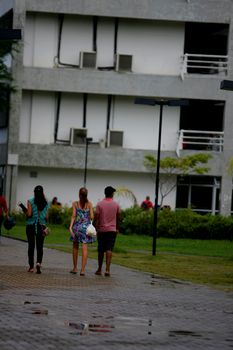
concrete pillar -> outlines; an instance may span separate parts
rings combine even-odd
[[[232,190],[232,176],[228,173],[227,168],[228,168],[230,159],[233,159],[233,140],[232,136],[233,124],[233,91],[221,91],[225,99],[224,127],[224,160],[222,166],[222,178],[221,187],[220,210],[221,215],[231,215]],[[229,55],[229,66],[228,75],[225,79],[233,80],[233,24],[232,19],[229,26],[228,57]],[[231,4],[232,8],[233,11],[233,4]]]
[[[221,173],[222,173],[221,193],[220,204],[220,213],[223,215],[231,215],[232,188],[232,174],[229,174],[228,169],[230,160],[233,159],[233,140],[232,136],[233,124],[233,92],[230,91],[225,93],[229,96],[227,96],[225,108],[224,123],[224,154]]]
[[[226,174],[222,176],[221,188],[220,211],[220,212],[222,215],[227,216],[231,214],[231,209],[232,191],[232,177],[231,177]]]
[[[6,188],[5,186],[6,192],[6,199],[8,204],[9,210],[10,211],[15,210],[16,208],[16,198],[17,182],[18,170],[18,166],[16,165],[7,165],[6,170]]]
[[[228,171],[229,163],[232,158],[233,160],[233,140],[232,136],[233,124],[233,91],[228,91],[230,92],[225,92],[229,95],[226,100],[224,120],[224,157],[222,165],[222,180],[221,184],[220,213],[223,215],[231,215],[232,190],[232,175]]]
[[[16,209],[16,197],[17,185],[18,165],[19,129],[20,114],[21,108],[22,95],[21,82],[21,75],[23,64],[23,45],[20,40],[17,45],[17,55],[13,56],[12,65],[12,69],[13,83],[15,87],[15,92],[11,94],[10,103],[11,108],[10,109],[9,123],[8,136],[8,151],[6,171],[6,196],[10,210]],[[25,25],[25,0],[15,0],[13,20],[13,29],[23,29]],[[23,31],[22,36],[23,38]]]

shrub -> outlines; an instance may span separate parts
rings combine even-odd
[[[137,206],[134,207],[130,208],[123,211],[121,211],[121,213],[120,232],[124,234],[130,234],[132,233],[149,235],[152,233],[153,223],[153,211],[151,210],[146,211]]]
[[[200,215],[188,209],[174,211],[170,210],[160,210],[158,213],[157,236],[160,237],[181,238],[202,239],[226,239],[233,240],[233,217],[226,217],[219,215],[213,216],[208,214],[206,215]],[[141,209],[139,206],[121,211],[122,215],[120,227],[121,234],[129,234],[133,233],[138,234],[152,235],[153,229],[154,214],[153,210],[146,211]]]
[[[52,224],[59,224],[63,223],[63,212],[62,208],[53,206],[51,207],[50,207],[48,212],[49,216],[49,223]]]
[[[216,239],[233,240],[233,217],[231,216],[227,217],[219,215],[213,216],[208,214],[206,215],[200,215],[188,209],[184,209],[175,211],[165,209],[158,211],[157,237],[180,238],[203,239]],[[123,234],[153,235],[154,211],[152,210],[144,210],[138,206],[136,206],[121,211],[120,232]],[[62,209],[56,208],[49,208],[49,224],[62,224],[67,228],[69,227],[71,215],[72,215],[72,208],[66,207],[62,207]],[[11,216],[16,219],[16,223],[25,223],[26,216],[21,212],[16,211],[11,213]]]
[[[70,220],[72,213],[72,208],[70,208],[65,206],[61,208],[51,207],[49,209],[49,224],[62,224],[68,228],[69,226]],[[17,223],[25,223],[26,219],[26,218],[25,214],[20,211],[13,211],[11,214],[12,217],[15,218]]]
[[[26,219],[26,218],[25,214],[21,211],[13,211],[10,213],[11,214],[9,215],[15,219],[17,223],[25,223]]]
[[[63,219],[63,223],[66,228],[69,228],[71,218],[72,212],[72,206],[71,208],[67,207],[63,207],[63,215],[62,213]]]

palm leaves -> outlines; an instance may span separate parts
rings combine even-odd
[[[138,205],[136,197],[132,191],[124,187],[118,187],[115,192],[114,197],[120,197],[125,198],[131,202],[132,202],[133,206],[134,206]]]

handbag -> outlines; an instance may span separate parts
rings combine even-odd
[[[10,230],[16,225],[16,220],[14,218],[10,217],[9,217],[5,219],[3,224],[5,229],[9,231]]]
[[[87,226],[86,233],[88,236],[92,237],[96,237],[97,233],[95,228],[91,220],[91,223]]]
[[[40,228],[42,235],[43,236],[45,237],[49,235],[50,231],[50,230],[46,225],[42,224],[38,221],[38,223],[37,223],[40,227]],[[39,221],[40,214],[41,214],[39,210],[38,211],[38,219]]]
[[[43,236],[45,237],[49,235],[50,234],[50,230],[49,227],[45,226],[47,225],[40,224],[42,235]]]

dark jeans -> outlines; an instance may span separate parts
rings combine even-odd
[[[35,245],[36,243],[37,258],[36,262],[42,264],[43,252],[44,236],[43,236],[40,228],[38,226],[37,229],[37,234],[35,231],[35,225],[27,225],[26,227],[26,231],[28,242],[28,261],[30,268],[33,268],[34,266],[34,255]]]

